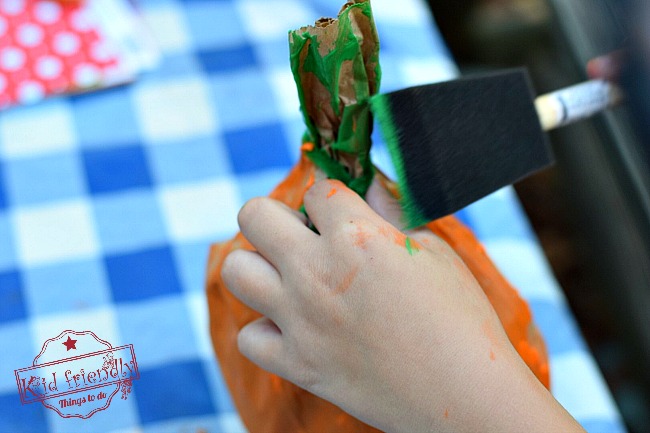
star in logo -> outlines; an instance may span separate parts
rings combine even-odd
[[[73,349],[77,350],[75,345],[77,341],[78,340],[73,340],[69,335],[67,341],[63,342],[62,344],[66,346],[67,350],[66,351]]]

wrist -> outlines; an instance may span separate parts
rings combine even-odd
[[[508,432],[545,433],[549,431],[585,432],[539,381],[510,345],[506,350],[495,351],[494,359],[479,360],[480,356],[468,356],[465,361],[456,366],[455,372],[446,376],[447,381],[425,384],[426,378],[421,381],[427,392],[402,400],[406,404],[392,407],[398,414],[384,413],[391,424],[378,427],[389,433],[472,432],[490,432],[501,433]]]

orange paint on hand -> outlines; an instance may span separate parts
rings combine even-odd
[[[343,279],[339,285],[334,289],[333,293],[337,294],[341,294],[346,292],[349,288],[359,272],[359,268],[355,268],[347,274]]]
[[[418,252],[421,248],[421,246],[413,239],[407,236],[405,240],[405,246],[408,252],[411,256]]]
[[[389,237],[391,233],[390,227],[386,226],[380,226],[377,230],[379,234],[385,237]]]
[[[327,182],[332,189],[336,189],[336,193],[337,192],[347,193],[352,192],[344,183],[337,179],[333,179],[329,178]]]
[[[365,250],[368,239],[370,239],[371,235],[365,231],[361,225],[357,224],[357,231],[353,234],[354,244],[356,246],[360,248]]]
[[[400,232],[396,230],[393,233],[393,240],[396,245],[406,248],[406,242],[407,236],[401,232]]]
[[[394,243],[405,248],[406,244],[406,235],[398,230],[391,226],[382,226],[378,228],[378,233],[383,236],[388,238],[392,238]]]
[[[488,339],[492,346],[494,346],[498,347],[501,345],[499,340],[493,329],[489,320],[485,320],[482,325],[482,331],[486,338]]]
[[[329,192],[326,197],[329,198],[337,193],[337,189],[336,188],[332,188]]]
[[[423,248],[421,244],[414,239],[406,235],[402,232],[391,226],[382,226],[378,228],[378,233],[383,236],[388,238],[392,238],[393,242],[397,245],[404,248],[412,255],[418,251]]]
[[[496,357],[493,347],[500,347],[501,345],[498,338],[490,324],[489,320],[485,320],[482,325],[482,331],[483,333],[490,343],[491,346],[489,352],[489,357],[491,361],[495,361]]]

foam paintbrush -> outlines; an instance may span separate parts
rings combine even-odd
[[[370,103],[397,171],[402,204],[408,227],[414,227],[452,213],[497,190],[552,164],[553,158],[545,131],[565,125],[590,116],[616,104],[621,100],[621,93],[615,85],[601,80],[592,80],[535,98],[526,69],[515,69],[450,81],[408,88],[371,97]]]

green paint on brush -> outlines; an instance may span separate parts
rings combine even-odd
[[[419,252],[419,249],[414,245],[413,244],[411,238],[407,236],[405,242],[405,246],[409,254],[409,255],[413,256],[415,253]]]
[[[378,123],[392,159],[399,180],[398,184],[398,188],[400,195],[400,203],[404,212],[406,228],[409,229],[421,226],[430,221],[421,213],[420,209],[412,197],[408,188],[406,172],[400,148],[400,140],[401,132],[393,120],[390,104],[386,95],[374,95],[370,100],[370,106],[374,116]]]

